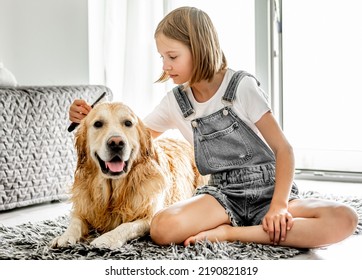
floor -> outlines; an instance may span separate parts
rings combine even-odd
[[[0,224],[7,226],[13,226],[31,221],[34,222],[54,218],[70,212],[71,206],[69,203],[63,202],[57,202],[55,203],[47,203],[4,212],[0,214]],[[298,260],[349,260],[362,259],[359,248],[362,248],[362,235],[355,235],[337,244],[335,244],[326,248],[311,250],[304,254],[292,258]],[[362,184],[345,183],[314,181],[303,180],[305,181],[296,181],[301,191],[306,190],[314,190],[323,193],[342,195],[350,195],[357,196],[362,198]]]

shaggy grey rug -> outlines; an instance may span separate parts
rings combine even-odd
[[[153,243],[149,236],[136,239],[125,244],[122,248],[117,250],[101,249],[95,248],[89,245],[89,240],[75,245],[68,248],[58,249],[53,249],[49,247],[50,240],[63,233],[68,224],[68,216],[62,216],[54,220],[47,220],[35,224],[31,223],[27,223],[13,227],[7,227],[0,225],[0,259],[22,259],[57,260],[85,259],[144,260],[185,260],[196,259],[200,260],[223,259],[227,259],[238,260],[242,259],[251,260],[273,260],[290,258],[307,251],[299,249],[277,246],[270,246],[251,243],[229,242],[212,243],[205,241],[192,246],[186,247],[178,245],[164,246],[159,246]],[[362,199],[357,197],[339,197],[332,195],[323,195],[324,199],[329,199],[343,202],[353,207],[358,212],[359,218],[359,224],[355,234],[360,234],[362,231]],[[323,196],[315,192],[307,192],[302,194],[303,197],[310,197],[321,198]],[[91,238],[95,238],[98,234],[94,233]]]

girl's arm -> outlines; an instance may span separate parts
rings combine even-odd
[[[287,231],[291,229],[293,225],[293,217],[288,211],[288,202],[294,176],[294,154],[292,148],[270,110],[262,116],[256,125],[266,141],[275,154],[276,160],[275,188],[269,211],[265,216],[262,223],[265,231],[269,233],[271,241],[276,244],[286,239]]]
[[[162,133],[163,132],[154,131],[156,130],[149,129],[152,137],[154,139],[161,135]]]

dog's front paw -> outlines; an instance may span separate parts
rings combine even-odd
[[[57,237],[53,239],[50,245],[52,248],[56,248],[67,247],[76,244],[79,240],[80,239],[76,237],[69,234],[64,234],[62,235]]]
[[[114,250],[115,249],[121,248],[126,242],[126,240],[121,240],[123,239],[118,237],[120,236],[113,236],[115,235],[111,232],[108,232],[104,234],[93,240],[90,244],[95,247],[100,248],[106,248]]]

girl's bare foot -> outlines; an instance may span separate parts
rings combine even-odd
[[[193,236],[191,236],[184,241],[184,246],[188,246],[192,244],[194,244],[198,241],[200,241],[207,240],[211,242],[215,242],[219,241],[220,242],[224,241],[228,241],[228,230],[233,227],[232,226],[227,224],[224,224],[212,229],[205,231],[203,231]]]

